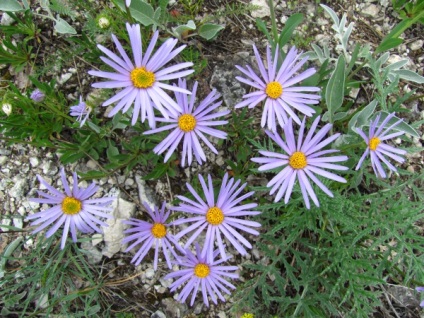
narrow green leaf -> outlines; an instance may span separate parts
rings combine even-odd
[[[287,44],[291,37],[296,27],[302,22],[304,18],[303,14],[299,13],[297,13],[290,16],[280,34],[278,41],[279,47],[281,48],[286,44]]]
[[[267,28],[266,24],[262,19],[258,18],[256,20],[256,25],[259,31],[261,31],[267,38],[269,42],[272,42],[272,40],[271,36],[268,31]]]
[[[390,38],[386,40],[383,40],[379,46],[377,48],[375,52],[377,54],[382,52],[387,51],[400,45],[403,41],[403,39],[399,38]]]
[[[393,70],[392,73],[398,74],[399,78],[410,81],[420,84],[423,84],[424,82],[424,77],[412,71],[403,69],[398,69],[400,70]]]
[[[329,113],[329,120],[331,124],[334,120],[332,119],[333,115],[342,105],[344,97],[345,79],[345,60],[343,55],[340,55],[338,60],[334,71],[331,76],[327,85],[325,94],[326,100],[327,105]]]

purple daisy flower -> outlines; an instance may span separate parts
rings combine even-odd
[[[270,194],[272,195],[279,189],[275,198],[275,202],[279,201],[285,193],[284,202],[287,204],[291,195],[296,179],[298,179],[303,198],[307,208],[310,209],[309,195],[317,207],[319,204],[317,197],[308,179],[308,177],[329,196],[333,197],[332,192],[314,175],[317,174],[335,181],[346,183],[346,179],[325,170],[322,168],[337,170],[348,170],[348,168],[340,165],[332,164],[335,162],[339,162],[347,160],[348,156],[336,156],[324,157],[328,154],[338,152],[338,150],[320,150],[338,138],[339,133],[323,140],[324,137],[331,128],[332,124],[327,124],[322,128],[313,136],[314,132],[321,117],[317,117],[314,121],[305,139],[304,137],[305,123],[305,117],[303,120],[298,135],[297,144],[293,130],[293,124],[291,118],[284,127],[285,143],[277,133],[266,131],[267,135],[276,143],[281,147],[285,154],[267,151],[259,151],[264,157],[251,159],[252,161],[263,164],[258,171],[265,171],[281,167],[285,167],[267,184],[267,187],[272,187]]]
[[[144,132],[144,134],[151,134],[173,129],[169,135],[152,150],[157,154],[167,151],[164,161],[168,160],[183,138],[182,166],[185,167],[186,157],[188,160],[188,165],[192,165],[193,153],[197,161],[200,165],[206,161],[206,156],[199,142],[199,137],[214,153],[218,154],[217,150],[205,136],[204,134],[208,134],[216,138],[225,139],[227,135],[226,133],[210,127],[213,126],[227,124],[226,120],[220,121],[214,119],[224,116],[230,113],[230,110],[218,112],[211,114],[211,112],[221,105],[222,101],[214,103],[221,95],[214,90],[209,93],[207,97],[194,109],[195,98],[199,82],[195,82],[193,88],[191,97],[189,102],[187,95],[177,92],[175,93],[178,104],[182,107],[182,111],[175,114],[170,114],[170,118],[157,119],[157,121],[164,122],[169,124],[159,128]],[[179,79],[179,88],[187,89],[186,81]]]
[[[161,247],[167,263],[168,267],[172,269],[171,261],[169,255],[170,251],[176,259],[179,257],[175,252],[171,245],[171,243],[184,254],[186,252],[180,246],[172,234],[168,231],[169,224],[165,224],[171,212],[169,211],[165,213],[165,202],[163,202],[161,209],[156,208],[153,210],[149,207],[147,203],[143,203],[144,207],[154,223],[152,223],[132,218],[128,221],[123,221],[124,224],[134,226],[123,233],[127,234],[131,234],[123,239],[121,243],[127,243],[131,241],[135,241],[126,249],[125,253],[134,248],[138,245],[143,243],[143,244],[133,258],[131,262],[138,266],[151,248],[155,243],[154,270],[157,269],[159,251]]]
[[[36,89],[31,93],[30,97],[33,101],[38,102],[40,102],[44,100],[45,96],[46,95],[42,92],[37,88],[38,89]]]
[[[321,90],[318,87],[292,86],[313,75],[316,71],[311,67],[300,74],[295,75],[306,62],[308,57],[306,57],[299,61],[300,55],[294,46],[291,48],[277,73],[278,58],[280,53],[277,45],[274,57],[271,56],[271,49],[267,45],[267,55],[266,68],[263,63],[255,45],[253,45],[254,52],[258,65],[260,75],[259,77],[248,64],[245,69],[239,66],[235,66],[249,78],[239,77],[235,78],[241,82],[251,86],[257,90],[243,96],[243,101],[235,105],[235,109],[247,106],[251,109],[261,102],[265,100],[261,123],[262,128],[267,125],[269,130],[276,131],[276,118],[281,126],[288,122],[288,118],[287,114],[296,122],[300,125],[301,121],[295,113],[293,109],[295,109],[307,116],[312,116],[316,111],[306,104],[319,104],[320,95],[314,94],[308,94],[303,92],[317,92]]]
[[[386,126],[395,115],[394,113],[391,113],[383,120],[379,127],[378,126],[380,120],[381,114],[378,114],[374,121],[370,123],[369,135],[368,138],[360,128],[356,128],[357,133],[362,137],[368,146],[357,165],[355,170],[358,170],[366,157],[370,154],[372,167],[376,175],[386,179],[386,174],[381,163],[381,160],[392,171],[396,172],[398,170],[383,156],[385,155],[402,164],[406,160],[398,155],[404,155],[408,152],[404,150],[398,149],[382,142],[383,141],[397,137],[404,134],[404,132],[400,131],[389,134],[388,133],[400,123],[404,120],[401,119],[397,120],[386,128]]]
[[[106,227],[109,226],[98,217],[109,218],[113,217],[105,212],[110,211],[113,209],[105,206],[112,202],[116,198],[112,197],[93,199],[88,199],[95,194],[99,188],[93,181],[87,188],[79,188],[77,174],[73,172],[73,187],[71,191],[63,167],[61,170],[61,178],[65,193],[60,192],[50,185],[38,175],[39,182],[51,192],[47,193],[40,191],[36,192],[43,198],[29,198],[33,202],[50,204],[54,205],[52,208],[36,213],[27,217],[28,220],[38,219],[30,224],[33,225],[43,224],[31,233],[36,234],[52,224],[55,223],[46,233],[47,238],[51,236],[64,224],[64,228],[61,243],[61,249],[63,249],[70,230],[73,241],[77,241],[77,229],[83,233],[102,232],[98,225]]]
[[[130,7],[131,3],[131,0],[126,0],[125,3],[126,7]]]
[[[171,207],[172,210],[198,215],[193,217],[179,219],[173,222],[173,226],[188,223],[193,223],[175,236],[178,239],[191,231],[195,231],[188,240],[185,245],[185,249],[196,239],[205,228],[207,228],[206,236],[202,256],[207,254],[211,258],[214,248],[214,244],[216,239],[222,258],[226,257],[222,234],[227,238],[240,254],[244,255],[247,253],[243,245],[249,248],[253,247],[238,231],[243,231],[253,235],[259,235],[259,232],[249,227],[261,227],[260,223],[238,218],[244,216],[261,214],[259,211],[251,211],[250,209],[254,208],[258,205],[254,203],[239,205],[241,201],[253,195],[254,191],[245,194],[237,198],[246,186],[246,183],[239,187],[241,181],[234,182],[234,178],[228,179],[228,174],[226,173],[223,179],[220,191],[216,200],[215,199],[211,175],[208,175],[208,186],[200,174],[199,179],[206,198],[206,203],[198,194],[191,185],[187,183],[187,187],[197,202],[183,196],[176,196],[183,202],[177,207]]]
[[[124,113],[128,111],[131,105],[134,103],[134,108],[132,116],[132,124],[133,126],[140,115],[142,123],[147,118],[151,128],[155,128],[155,118],[153,108],[157,108],[165,118],[169,118],[168,113],[174,114],[182,109],[163,89],[189,94],[191,93],[184,89],[164,83],[166,81],[187,76],[195,71],[191,69],[180,71],[185,68],[190,67],[194,64],[190,62],[180,63],[166,68],[162,68],[186,47],[184,45],[174,50],[177,40],[173,39],[166,40],[152,56],[152,52],[157,42],[159,35],[158,31],[154,32],[152,39],[145,53],[143,55],[140,29],[140,25],[130,25],[128,22],[126,25],[134,58],[134,65],[130,59],[115,35],[111,35],[121,57],[99,44],[98,47],[108,57],[101,57],[102,61],[115,70],[117,72],[96,71],[92,70],[88,72],[91,75],[109,79],[110,81],[94,83],[92,86],[98,88],[123,88],[120,92],[104,102],[102,106],[107,106],[113,103],[118,102],[109,114],[110,118],[120,111]]]
[[[424,292],[424,287],[416,287],[416,291],[420,292]],[[421,300],[420,306],[424,308],[424,299],[422,302]]]
[[[77,117],[76,121],[80,122],[80,127],[82,127],[85,123],[91,112],[91,107],[87,106],[85,102],[83,102],[82,97],[81,95],[80,97],[80,101],[78,105],[72,106],[70,108],[70,115],[74,117]],[[85,116],[84,118],[82,117]]]
[[[192,307],[200,286],[202,292],[204,304],[209,307],[208,294],[216,305],[217,303],[217,297],[221,300],[225,302],[222,291],[229,295],[232,294],[228,288],[235,289],[236,287],[225,279],[227,277],[232,279],[236,279],[240,276],[234,271],[238,270],[238,266],[220,266],[220,264],[232,257],[230,256],[215,260],[219,253],[218,249],[213,252],[212,258],[208,258],[203,255],[199,246],[196,242],[196,256],[187,248],[185,257],[181,258],[179,265],[184,268],[164,276],[164,279],[179,278],[170,285],[172,293],[186,282],[188,282],[179,294],[177,299],[181,302],[184,302],[192,292],[190,304]]]

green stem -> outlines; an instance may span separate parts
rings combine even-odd
[[[276,22],[275,13],[273,2],[273,0],[268,0],[268,4],[270,9],[270,16],[272,25],[271,30],[272,28],[272,32],[274,39],[273,47],[275,50],[275,48],[278,43],[278,34]]]

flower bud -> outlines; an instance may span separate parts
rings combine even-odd
[[[2,111],[8,116],[12,113],[12,105],[8,103],[3,103],[2,107]]]

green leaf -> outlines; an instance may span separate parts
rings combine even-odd
[[[332,119],[333,115],[342,105],[344,97],[345,79],[345,60],[343,55],[340,55],[338,60],[334,71],[331,76],[327,85],[325,95],[327,106],[329,113],[329,119],[330,123],[334,123]]]
[[[101,130],[101,128],[92,122],[91,121],[87,121],[87,125],[94,131],[99,134]]]
[[[92,170],[93,171],[89,171],[86,173],[79,173],[79,174],[81,178],[90,180],[95,179],[99,179],[104,177],[108,174],[102,171]]]
[[[360,128],[366,124],[370,121],[368,120],[373,113],[377,105],[377,100],[373,100],[365,107],[360,111],[355,114],[351,119],[348,124],[349,130],[354,130],[352,131],[357,132],[353,129],[357,127]]]
[[[152,6],[150,4],[143,2],[138,3],[134,1],[132,2],[135,2],[133,7],[133,3],[131,3],[130,12],[134,19],[138,21],[145,26],[153,25],[157,24],[155,20],[153,19],[154,15],[154,11]]]
[[[267,38],[269,42],[272,42],[272,38],[267,29],[266,23],[262,20],[259,18],[257,18],[256,21],[256,25],[259,31],[261,31]]]
[[[224,27],[220,25],[210,23],[206,23],[199,27],[199,35],[207,40],[210,40],[214,38],[220,30],[224,29]]]
[[[107,149],[106,154],[107,152],[107,158],[111,161],[116,160],[115,157],[115,156],[119,155],[119,151],[117,147],[115,147],[111,143]]]
[[[182,32],[194,30],[196,29],[196,26],[193,20],[189,20],[185,25],[180,25],[177,27],[172,29],[174,34],[178,37],[181,37]]]
[[[281,48],[286,44],[287,44],[291,37],[295,29],[299,24],[303,22],[304,17],[302,13],[297,13],[290,16],[280,34],[278,41],[279,47]]]
[[[63,34],[77,34],[76,30],[71,26],[64,20],[58,16],[57,16],[55,25],[54,26],[56,32]]]
[[[410,81],[420,84],[423,84],[424,82],[424,77],[412,71],[403,69],[398,69],[400,70],[393,70],[392,73],[398,74],[399,78]]]
[[[143,179],[148,180],[153,179],[157,179],[164,175],[168,170],[169,167],[168,164],[162,163],[158,163],[160,164],[156,165],[153,171],[145,176]]]
[[[389,39],[382,41],[380,45],[377,48],[375,52],[377,54],[382,52],[387,51],[400,45],[403,41],[403,39],[399,38],[389,38]]]
[[[412,127],[408,124],[406,122],[402,121],[396,127],[392,128],[393,130],[402,131],[415,137],[420,138],[420,134]],[[373,120],[377,117],[379,113],[381,113],[381,116],[378,125],[381,124],[384,120],[389,114],[389,113],[383,111],[381,112],[377,113],[373,116],[372,120]],[[401,118],[399,118],[395,116],[394,117],[390,119],[386,126],[387,127],[391,126],[393,124],[399,120]]]
[[[22,6],[20,5],[18,1],[14,0],[2,0],[0,3],[0,11],[5,11],[14,12],[23,10]]]

